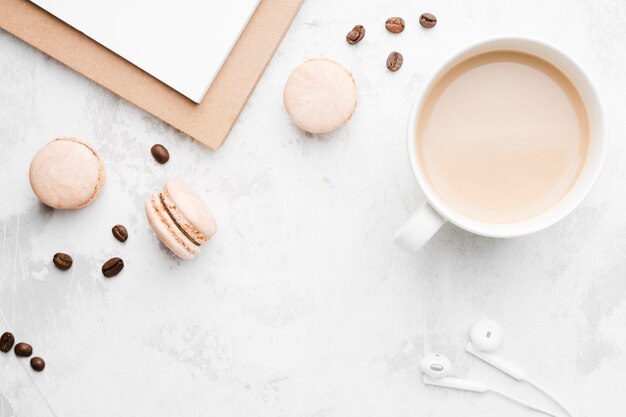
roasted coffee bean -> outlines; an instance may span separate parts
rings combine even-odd
[[[163,145],[159,144],[155,144],[151,149],[151,153],[154,158],[157,162],[161,164],[165,164],[169,160],[170,156],[168,151]]]
[[[23,357],[28,357],[32,355],[33,351],[33,350],[32,346],[27,343],[21,342],[15,345],[14,351],[16,355],[16,356]]]
[[[356,25],[346,36],[346,41],[350,44],[355,44],[359,42],[364,38],[365,34],[365,28],[361,25]]]
[[[71,256],[67,254],[63,253],[56,253],[53,257],[53,262],[56,267],[62,270],[67,270],[72,266],[73,262],[73,260]]]
[[[385,26],[388,31],[394,33],[400,33],[404,31],[405,27],[405,20],[400,17],[392,17],[386,20]]]
[[[388,56],[387,61],[386,63],[389,70],[394,72],[400,69],[403,63],[403,58],[402,54],[399,53],[394,51]]]
[[[124,267],[124,261],[118,257],[114,257],[105,262],[102,268],[102,272],[104,276],[108,278],[113,277],[120,273]]]
[[[30,361],[31,368],[36,371],[39,372],[43,371],[45,367],[45,362],[42,358],[38,357],[32,357]]]
[[[15,339],[12,333],[8,332],[4,332],[0,338],[0,351],[5,352],[5,353],[10,351],[13,346]]]
[[[420,24],[425,28],[433,28],[437,23],[437,19],[433,14],[429,13],[424,13],[420,16],[419,20]]]
[[[118,224],[119,225],[115,225],[112,229],[112,233],[115,238],[121,242],[125,242],[128,238],[128,232],[124,225]]]

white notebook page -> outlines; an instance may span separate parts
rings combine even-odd
[[[31,0],[36,4],[184,95],[196,102],[200,102],[257,6],[260,0],[71,0]]]

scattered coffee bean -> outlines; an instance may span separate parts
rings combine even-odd
[[[36,371],[39,372],[43,371],[45,367],[45,362],[42,358],[38,357],[32,357],[30,361],[31,368]]]
[[[420,24],[425,28],[433,28],[437,23],[437,19],[433,14],[429,13],[424,13],[420,16],[419,20]]]
[[[151,149],[151,153],[154,158],[157,162],[161,164],[165,164],[169,160],[170,156],[168,151],[163,145],[159,144],[155,144]]]
[[[104,276],[108,278],[113,277],[120,273],[124,267],[124,261],[118,257],[114,257],[105,262],[102,268],[102,272]]]
[[[125,242],[128,238],[128,232],[124,225],[118,224],[112,228],[112,233],[115,238],[121,242]]]
[[[392,17],[386,20],[385,26],[388,31],[394,33],[400,33],[404,31],[405,27],[405,20],[400,17]]]
[[[10,351],[13,346],[15,339],[12,333],[8,332],[4,332],[0,338],[0,351],[5,352],[5,353]]]
[[[16,355],[16,356],[23,357],[28,357],[32,355],[33,351],[33,350],[32,346],[27,343],[21,342],[15,345],[14,351]]]
[[[361,25],[356,25],[346,36],[346,41],[350,44],[355,44],[359,42],[364,38],[365,34],[365,28]]]
[[[388,56],[387,61],[386,63],[389,70],[394,72],[400,69],[403,63],[403,58],[402,54],[399,53],[394,51]]]
[[[56,253],[53,257],[53,262],[56,267],[62,270],[67,270],[72,266],[73,262],[73,260],[71,256],[67,254],[63,253]]]

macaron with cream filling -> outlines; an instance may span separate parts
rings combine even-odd
[[[177,180],[171,180],[166,182],[161,192],[153,194],[150,199],[146,202],[145,209],[149,223],[159,239],[175,254],[184,259],[193,259],[200,251],[201,245],[211,239],[217,228],[215,218],[207,206],[197,193],[187,184]]]

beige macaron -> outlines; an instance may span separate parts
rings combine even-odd
[[[145,210],[150,225],[160,240],[175,254],[184,259],[193,259],[200,251],[201,245],[211,239],[216,232],[217,226],[214,216],[199,195],[187,184],[177,180],[171,180],[166,182],[161,192],[153,194],[145,204]]]
[[[104,164],[100,155],[93,146],[80,139],[62,137],[49,142],[37,152],[30,164],[29,177],[32,190],[42,203],[57,209],[78,209],[86,206],[95,200],[99,195],[103,187],[105,176]]]
[[[296,68],[289,77],[285,86],[283,98],[286,111],[291,119],[297,126],[306,131],[315,134],[328,133],[340,127],[350,119],[357,105],[357,88],[352,74],[336,62],[325,58],[316,58],[307,61]]]

